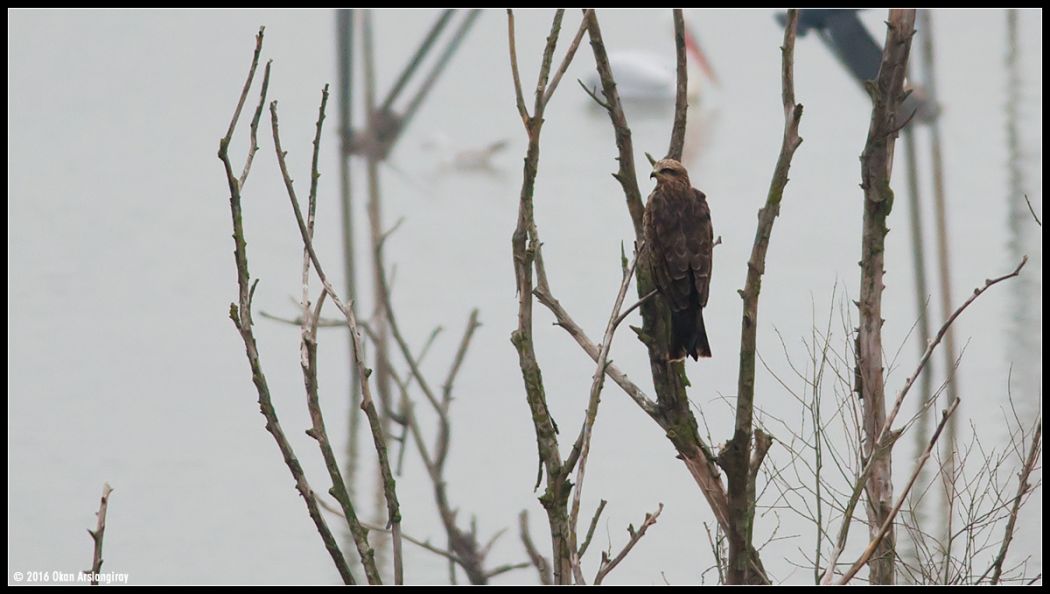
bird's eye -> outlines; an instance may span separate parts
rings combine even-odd
[[[674,170],[669,168],[661,169],[661,173],[665,174],[676,175],[678,173]]]

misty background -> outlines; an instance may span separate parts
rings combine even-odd
[[[260,415],[241,341],[227,314],[237,294],[227,186],[216,151],[243,85],[259,25],[267,26],[263,58],[274,60],[269,96],[279,101],[282,137],[298,191],[305,196],[320,88],[336,81],[335,17],[333,11],[9,11],[8,15],[8,572],[85,570],[91,563],[91,538],[103,482],[112,484],[102,571],[129,572],[129,583],[337,583],[338,577]],[[484,11],[382,170],[385,225],[405,219],[385,247],[386,262],[396,266],[392,300],[401,326],[417,348],[438,324],[445,327],[424,368],[443,376],[472,307],[479,307],[481,324],[458,379],[447,477],[452,503],[477,519],[483,537],[509,527],[491,555],[493,565],[527,560],[516,534],[517,513],[529,509],[534,541],[549,555],[544,514],[533,490],[537,452],[516,354],[508,339],[517,317],[510,239],[516,220],[526,137],[514,104],[504,11]],[[991,11],[936,11],[934,18],[955,307],[987,279],[1012,271],[1023,252],[1031,257],[1019,280],[993,288],[956,321],[960,436],[976,431],[990,446],[1005,446],[1008,385],[1024,421],[1041,414],[1041,228],[1015,222],[1024,197],[1010,191],[1006,119],[1006,13]],[[834,348],[845,349],[841,312],[858,291],[862,200],[859,158],[869,123],[871,102],[815,35],[798,38],[795,54],[795,93],[805,109],[790,179],[772,238],[760,304],[759,355],[756,402],[770,418],[791,419],[802,412],[771,373],[801,388],[787,361],[804,357],[803,339],[833,316]],[[780,28],[771,10],[685,12],[721,83],[698,80],[702,99],[690,109],[686,162],[693,184],[707,193],[719,244],[706,320],[715,358],[688,365],[691,400],[702,410],[716,444],[727,439],[737,375],[740,299],[756,221],[781,143]],[[574,82],[594,69],[586,39],[545,115],[535,210],[553,292],[594,338],[603,329],[620,280],[620,246],[634,237],[614,172],[616,150],[609,120]],[[660,430],[609,382],[596,425],[581,516],[589,518],[600,497],[609,500],[593,544],[618,550],[646,513],[666,505],[658,522],[607,583],[694,584],[713,562],[703,525],[714,518]],[[264,125],[243,202],[251,273],[261,280],[255,296],[256,332],[279,416],[317,492],[328,488],[303,399],[298,328],[263,319],[258,312],[295,317],[303,248]],[[911,329],[916,317],[902,149],[893,177],[897,196],[887,239],[884,343],[890,364],[887,391],[896,392],[919,358]],[[594,365],[542,307],[535,308],[536,347],[552,414],[566,435],[574,435],[584,410]],[[1021,160],[1024,191],[1041,217],[1042,12],[1019,13]],[[316,247],[337,285],[342,287],[338,192],[339,137],[334,94],[323,138]],[[598,13],[608,50],[649,50],[674,63],[671,11],[605,10]],[[399,10],[375,14],[378,88],[388,89],[438,12]],[[812,547],[812,528],[789,514],[758,513],[756,544],[782,525],[762,557],[774,580],[805,584],[813,570],[794,566]],[[345,330],[320,331],[321,398],[333,444],[346,444],[349,376]],[[398,484],[405,533],[443,543],[426,473],[411,449]],[[516,12],[518,57],[526,93],[533,83],[552,11]],[[641,173],[645,152],[664,154],[673,114],[667,109],[627,109]],[[1025,506],[1010,561],[1033,555],[1029,576],[1041,572],[1041,496]],[[624,327],[610,357],[644,388],[651,389],[646,351]],[[444,583],[446,560],[406,543],[405,583]],[[450,147],[478,147],[508,140],[488,172],[465,172],[447,166]],[[367,228],[362,167],[355,167],[358,259],[364,261]],[[927,152],[921,150],[929,268],[935,264]],[[912,442],[906,438],[895,460],[897,488],[912,467]],[[885,12],[864,11],[861,18],[881,44]],[[370,312],[370,273],[358,274],[359,311]],[[502,574],[494,583],[536,583],[533,569]],[[568,10],[559,48],[567,46],[580,15]],[[244,118],[230,156],[240,163],[247,143]],[[934,329],[944,319],[936,292],[929,308]],[[371,485],[361,483],[359,507],[371,511]],[[592,576],[599,552],[593,547],[583,566]],[[946,374],[937,355],[931,370],[938,385]],[[375,459],[364,441],[362,460]]]

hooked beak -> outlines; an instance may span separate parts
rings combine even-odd
[[[652,179],[657,177],[657,174],[654,170],[652,173],[651,171],[650,178]]]

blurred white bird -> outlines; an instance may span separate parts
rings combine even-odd
[[[458,146],[442,133],[436,133],[422,143],[422,148],[439,152],[441,157],[440,166],[445,169],[451,169],[467,171],[492,171],[496,169],[492,162],[493,157],[507,146],[507,141],[502,139],[483,146]]]
[[[629,102],[641,102],[673,100],[676,93],[676,82],[675,63],[666,61],[666,57],[653,52],[642,50],[613,51],[608,56],[621,100]],[[685,41],[688,60],[688,64],[696,67],[717,85],[718,79],[687,24],[685,31]],[[699,96],[698,76],[689,76],[687,93],[690,101],[695,101]],[[585,82],[588,88],[600,90],[601,84],[598,74],[593,71]]]

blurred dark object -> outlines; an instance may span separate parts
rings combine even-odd
[[[802,37],[814,29],[858,83],[863,86],[866,81],[876,80],[882,52],[881,47],[859,19],[858,9],[804,9],[799,11],[797,35]],[[909,118],[917,122],[928,123],[936,117],[939,111],[938,107],[929,100],[923,87],[909,84],[905,88],[912,91],[904,100],[899,118],[902,124]],[[786,13],[778,13],[776,17],[781,26],[786,25]]]

